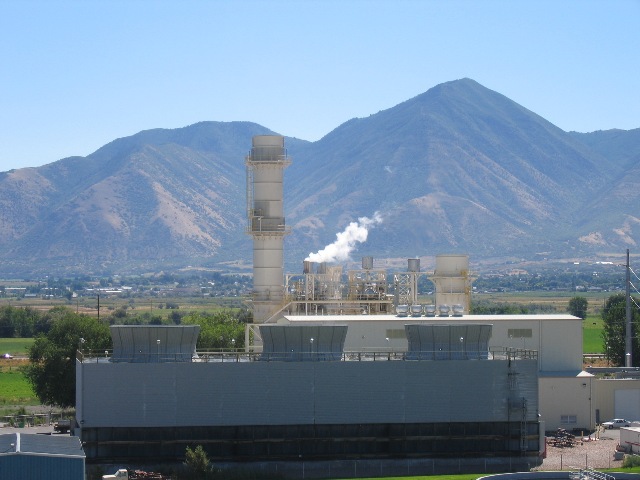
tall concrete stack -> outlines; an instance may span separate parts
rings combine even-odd
[[[248,225],[247,233],[253,237],[253,303],[254,323],[262,323],[268,319],[272,313],[282,306],[284,299],[284,280],[283,237],[291,231],[285,224],[283,201],[283,178],[284,170],[290,163],[284,144],[284,137],[272,135],[253,136],[251,153],[245,159],[247,175],[247,203]]]

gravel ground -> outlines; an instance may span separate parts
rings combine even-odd
[[[550,437],[547,437],[547,455],[541,466],[535,469],[539,471],[566,470],[589,467],[594,469],[613,468],[622,468],[622,460],[615,460],[614,455],[615,449],[619,442],[619,430],[605,430],[596,440],[592,435],[591,440],[586,438],[581,443],[579,435],[573,447],[557,447],[553,446],[549,443]]]

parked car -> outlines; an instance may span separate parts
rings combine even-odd
[[[630,427],[631,423],[631,422],[624,419],[613,419],[602,424],[605,428],[609,429],[625,427]]]
[[[7,359],[12,359],[13,357],[10,353],[6,353],[2,355],[2,358]]]
[[[62,419],[57,421],[54,425],[54,431],[60,433],[67,433],[70,431],[71,425],[71,421],[67,419]]]

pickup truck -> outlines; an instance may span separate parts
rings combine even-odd
[[[102,480],[113,480],[117,479],[122,480],[128,480],[129,478],[128,471],[125,469],[119,469],[115,474],[109,475],[104,475],[102,476]]]
[[[70,430],[71,425],[71,421],[69,420],[58,420],[54,425],[54,431],[58,433],[68,433]]]
[[[159,473],[151,472],[147,472],[139,470],[135,470],[119,469],[115,474],[109,475],[103,475],[101,480],[168,480],[169,477],[166,477]]]

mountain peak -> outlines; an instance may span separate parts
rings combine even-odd
[[[635,215],[640,206],[634,175],[626,175],[640,160],[640,130],[601,132],[594,135],[566,133],[524,107],[466,77],[439,85],[398,105],[367,117],[348,121],[317,142],[287,139],[287,147],[294,161],[286,171],[284,190],[285,217],[294,230],[285,243],[286,263],[294,267],[311,252],[330,244],[350,223],[379,212],[384,220],[373,228],[361,251],[382,258],[434,255],[444,252],[465,252],[478,259],[510,256],[525,257],[538,250],[572,257],[625,248],[636,239],[640,225]],[[110,142],[89,156],[68,158],[42,167],[0,175],[0,275],[21,277],[45,272],[60,275],[91,272],[114,273],[140,272],[188,265],[227,269],[229,262],[250,265],[251,239],[244,234],[246,217],[246,178],[244,160],[254,135],[273,134],[270,129],[251,122],[206,122],[174,129],[152,129]]]

